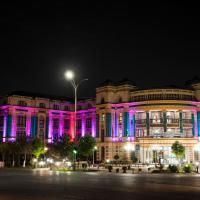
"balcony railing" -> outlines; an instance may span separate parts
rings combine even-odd
[[[138,124],[146,124],[146,119],[139,119],[135,120],[135,123]]]
[[[166,132],[163,132],[159,133],[152,133],[154,134],[150,133],[151,134],[147,137],[160,138],[191,138],[193,137],[192,133],[179,133],[181,132],[177,133]]]
[[[184,124],[191,124],[192,123],[192,119],[184,119],[182,120]]]
[[[167,124],[179,124],[180,120],[177,118],[167,118]]]
[[[158,118],[160,119],[150,119],[150,123],[151,125],[158,124],[163,124],[164,121],[163,118]]]

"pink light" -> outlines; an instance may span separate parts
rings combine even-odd
[[[92,109],[82,110],[77,111],[77,115],[78,114],[90,112],[96,112],[96,108],[90,108]]]
[[[11,135],[12,133],[11,141],[15,141],[13,140],[16,139],[16,115],[14,114],[12,114],[12,131]]]
[[[95,137],[96,137],[96,113],[93,113],[92,116],[92,136]]]
[[[127,137],[127,141],[134,141],[134,137]]]
[[[50,112],[49,115],[49,126],[48,130],[49,128],[48,137],[48,143],[52,143],[53,142],[52,133],[52,116]]]
[[[31,116],[32,115],[28,114],[26,124],[26,135],[29,136],[30,136],[31,122]]]
[[[4,115],[4,122],[3,135],[3,142],[7,141],[6,140],[6,125],[7,117],[5,112]]]
[[[83,137],[85,134],[85,130],[86,132],[85,128],[86,130],[85,121],[85,114],[83,114],[82,117],[82,125],[81,136]]]
[[[70,135],[72,142],[74,139],[74,113],[71,113],[70,120]]]
[[[59,127],[59,134],[61,137],[64,133],[64,120],[62,116],[63,115],[60,115],[60,119],[58,120],[60,120]]]

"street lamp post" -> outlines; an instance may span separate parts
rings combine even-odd
[[[94,165],[94,159],[95,161],[94,156],[95,158],[94,153],[97,149],[97,147],[96,145],[93,149],[93,167]]]
[[[196,173],[199,173],[199,162],[196,162]]]
[[[76,156],[77,152],[74,148],[73,152],[74,156],[74,171],[76,168]]]
[[[74,105],[75,103],[74,108],[74,139],[76,139],[76,119],[77,103],[77,92],[79,85],[83,82],[89,80],[87,79],[83,79],[77,83],[76,83],[74,79],[74,75],[73,71],[69,71],[71,70],[67,71],[66,70],[65,76],[67,80],[69,80],[72,85],[74,89]]]

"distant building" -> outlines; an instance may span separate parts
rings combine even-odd
[[[77,131],[76,136],[80,137],[88,133],[95,137],[98,149],[96,156],[98,161],[113,160],[114,155],[118,155],[122,159],[130,159],[134,156],[142,163],[156,163],[160,158],[165,163],[170,163],[175,161],[174,155],[171,152],[171,146],[175,141],[179,141],[185,146],[186,150],[185,161],[193,163],[200,160],[200,79],[195,79],[187,83],[186,87],[182,88],[171,86],[159,88],[147,89],[138,89],[135,84],[127,80],[123,80],[117,83],[108,80],[99,85],[96,89],[96,99],[78,100],[77,123]],[[51,142],[63,134],[69,134],[74,140],[74,108],[73,99],[61,98],[29,93],[17,92],[1,97],[0,116],[0,137],[3,141],[10,140],[18,140],[25,135],[28,137],[38,137],[42,139],[46,142]]]

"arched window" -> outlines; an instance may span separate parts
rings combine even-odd
[[[27,103],[24,101],[20,100],[19,102],[18,100],[18,105],[21,106],[27,106]]]
[[[40,103],[39,106],[41,108],[45,108],[46,107],[44,103]]]
[[[105,102],[105,100],[103,96],[101,99],[101,104],[104,104]]]

